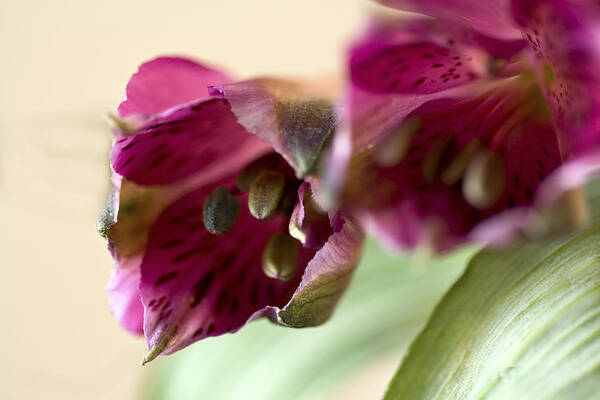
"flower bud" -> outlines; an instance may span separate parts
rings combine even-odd
[[[283,175],[277,172],[264,170],[255,178],[250,187],[248,198],[248,206],[251,214],[258,219],[266,219],[273,215],[277,209],[280,201],[282,197],[285,184],[285,179]]]
[[[238,198],[230,194],[228,190],[224,187],[216,187],[206,198],[203,205],[203,222],[205,227],[210,233],[218,235],[229,231],[234,224],[238,216],[240,208],[240,202]]]
[[[282,233],[275,233],[269,240],[263,252],[262,263],[263,272],[267,277],[284,281],[288,281],[293,278],[296,270],[299,251],[297,241],[290,236]]]

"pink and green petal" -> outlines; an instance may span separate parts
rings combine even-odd
[[[330,90],[323,90],[319,86],[275,79],[256,79],[227,85],[219,85],[212,88],[211,94],[225,98],[229,103],[240,124],[250,132],[270,143],[273,147],[294,169],[299,178],[315,172],[318,165],[320,155],[336,128],[335,111]]]
[[[591,1],[537,0],[512,0],[513,10],[515,20],[523,31],[523,35],[529,44],[530,59],[535,69],[546,99],[554,114],[554,121],[561,135],[560,139],[564,158],[569,159],[584,153],[597,151],[600,147],[600,31],[598,27],[600,20],[600,4]]]
[[[281,216],[260,221],[251,216],[247,207],[247,194],[240,194],[241,206],[238,217],[231,230],[221,235],[210,234],[203,225],[203,201],[216,186],[234,187],[235,177],[231,176],[223,180],[203,187],[186,195],[171,205],[157,220],[151,230],[142,265],[141,295],[145,310],[144,329],[150,350],[147,361],[159,354],[169,354],[203,338],[236,331],[257,311],[268,305],[284,306],[300,281],[303,270],[316,251],[301,248],[295,277],[286,282],[269,278],[262,271],[262,252],[273,233],[287,233],[287,220]]]
[[[138,115],[149,117],[171,108],[191,101],[208,97],[208,86],[217,84],[228,83],[232,81],[229,76],[219,71],[185,58],[173,57],[159,57],[141,65],[137,73],[133,75],[127,85],[126,94],[118,109],[119,115],[123,117]]]
[[[132,333],[143,334],[143,308],[139,294],[140,274],[140,267],[150,228],[158,216],[181,192],[181,187],[174,185],[170,187],[143,187],[126,180],[119,175],[113,173],[111,177],[111,187],[106,205],[101,214],[97,224],[97,231],[108,240],[108,247],[114,260],[114,267],[107,289],[111,311],[122,326]]]
[[[186,104],[158,116],[132,134],[119,136],[112,150],[111,161],[114,170],[128,179],[141,185],[164,185],[179,181],[193,174],[198,174],[195,178],[196,184],[220,178],[242,168],[246,163],[270,150],[269,144],[250,134],[237,122],[226,100],[214,98]]]
[[[315,255],[306,267],[299,286],[285,306],[269,306],[253,315],[252,319],[267,315],[273,322],[290,327],[304,327],[320,325],[330,318],[338,302],[351,280],[354,271],[360,259],[362,244],[364,237],[362,231],[354,221],[344,215],[340,215],[339,225],[324,245]]]
[[[420,13],[442,20],[448,21],[480,31],[490,36],[505,39],[514,39],[520,36],[518,31],[515,27],[510,14],[510,0],[488,0],[484,1],[478,0],[377,0],[379,3],[402,10]]]

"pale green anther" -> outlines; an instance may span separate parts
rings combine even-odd
[[[401,124],[401,125],[386,141],[383,146],[380,147],[375,155],[377,161],[380,166],[391,166],[400,162],[407,153],[410,147],[412,138],[420,126],[420,118],[409,118]]]
[[[234,224],[238,216],[240,208],[240,202],[238,198],[230,194],[228,190],[224,187],[216,187],[206,198],[203,205],[203,222],[206,229],[213,234],[222,234],[230,230]]]
[[[264,170],[254,179],[250,187],[248,198],[248,206],[251,214],[258,219],[266,219],[273,215],[277,210],[284,191],[285,179],[283,175],[277,172],[273,171]]]
[[[263,272],[267,277],[284,281],[289,281],[294,277],[296,270],[299,250],[297,241],[290,236],[282,233],[276,233],[270,238],[268,243],[263,252],[262,263]]]
[[[477,152],[470,162],[466,170],[462,187],[464,197],[471,205],[479,209],[484,209],[493,205],[500,197],[504,191],[505,183],[505,162],[500,156],[486,149],[483,149]]]
[[[439,171],[441,158],[448,145],[451,141],[449,139],[445,138],[433,144],[426,155],[423,161],[422,168],[423,175],[427,183],[432,183],[435,179]]]
[[[481,147],[480,141],[474,140],[462,149],[454,158],[441,174],[441,178],[444,183],[448,185],[453,185],[459,181],[463,177],[472,158]]]

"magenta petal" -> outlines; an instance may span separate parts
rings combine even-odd
[[[526,43],[521,39],[513,40],[504,40],[496,39],[454,24],[427,19],[374,19],[368,27],[362,39],[353,46],[350,53],[350,73],[352,81],[359,88],[374,93],[390,93],[423,94],[438,92],[466,84],[480,78],[488,78],[490,74],[488,70],[491,62],[500,59],[507,61],[523,49]]]
[[[513,0],[513,8],[515,19],[522,28],[524,37],[529,44],[530,56],[546,98],[554,114],[554,120],[561,133],[561,140],[565,157],[569,158],[590,151],[596,151],[600,145],[600,57],[600,33],[598,26],[600,19],[600,8],[597,3],[589,1],[529,0]]]
[[[513,39],[519,37],[519,32],[515,27],[510,14],[510,0],[488,0],[484,1],[476,0],[376,0],[382,4],[402,10],[422,13],[426,15],[464,25],[492,36],[505,39]]]
[[[417,19],[413,20],[398,19],[389,21],[376,20],[370,25],[364,38],[352,48],[350,55],[350,74],[353,84],[364,90],[375,93],[389,93],[424,94],[438,92],[473,81],[485,72],[485,54],[472,45],[470,36],[465,42],[465,36],[471,33],[449,25],[442,25],[435,21]]]
[[[394,45],[373,49],[366,49],[362,52],[356,52],[351,60],[352,81],[359,87],[377,93],[430,93],[444,90],[470,82],[478,78],[478,72],[472,63],[473,57],[461,52],[454,51],[447,47],[425,42],[417,42],[405,45]]]
[[[220,99],[208,99],[186,105],[158,116],[132,135],[122,135],[115,143],[111,156],[111,162],[115,171],[130,180],[140,184],[148,185],[173,183],[197,172],[201,175],[196,183],[221,177],[239,169],[253,159],[269,150],[270,146],[255,136],[248,133],[236,120],[227,101]]]
[[[371,22],[360,39],[353,46],[348,54],[351,80],[345,99],[342,129],[350,129],[353,149],[357,151],[377,143],[389,133],[406,115],[425,102],[439,98],[468,95],[469,92],[480,92],[496,78],[489,70],[489,63],[497,58],[507,62],[523,48],[524,40],[501,40],[489,37],[457,25],[426,19],[377,19]]]
[[[219,71],[212,69],[188,59],[175,57],[159,57],[141,65],[137,73],[133,75],[127,85],[125,98],[119,106],[118,111],[120,116],[130,116],[136,114],[150,116],[159,113],[170,108],[197,99],[208,97],[207,86],[233,81],[230,77]]]
[[[109,283],[107,288],[111,310],[118,322],[128,331],[135,334],[143,335],[143,323],[144,309],[141,301],[139,292],[141,255],[132,258],[115,260],[115,266]]]
[[[251,216],[246,205],[247,195],[240,195],[241,205],[240,214],[232,229],[223,235],[212,235],[204,228],[202,220],[202,205],[205,197],[216,186],[233,187],[234,176],[225,180],[206,186],[188,194],[171,205],[157,220],[152,228],[141,268],[142,272],[141,294],[145,310],[144,329],[149,346],[155,354],[169,354],[205,337],[236,331],[257,311],[268,305],[283,306],[298,283],[305,266],[315,251],[301,250],[295,278],[287,282],[271,279],[264,275],[261,265],[262,253],[270,236],[277,232],[287,232],[287,220],[280,216],[260,221]]]

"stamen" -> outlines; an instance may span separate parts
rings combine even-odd
[[[424,178],[427,183],[432,183],[435,179],[441,166],[442,162],[442,157],[447,149],[450,142],[449,136],[433,144],[426,155],[423,161],[422,168]]]
[[[479,209],[484,209],[493,205],[500,197],[504,190],[505,184],[505,164],[503,158],[496,154],[486,149],[482,149],[473,157],[466,170],[462,187],[464,197],[471,205]]]
[[[263,252],[262,263],[263,272],[267,277],[284,281],[288,281],[294,277],[296,270],[299,250],[297,241],[288,235],[281,233],[275,233],[269,240]]]
[[[410,118],[402,123],[398,129],[386,141],[385,145],[381,146],[375,155],[377,161],[379,165],[384,167],[394,165],[400,162],[406,154],[410,146],[412,138],[420,126],[420,122],[419,118]]]
[[[238,216],[240,208],[240,202],[238,198],[230,194],[228,190],[224,187],[216,187],[206,198],[203,205],[203,222],[205,227],[210,233],[218,235],[226,232],[230,230],[234,224]]]
[[[458,182],[463,177],[471,159],[474,155],[481,145],[476,139],[462,149],[458,155],[453,159],[446,169],[442,172],[441,177],[442,181],[447,185],[451,186]]]
[[[282,174],[273,171],[263,170],[253,181],[250,187],[248,199],[248,206],[251,214],[258,219],[266,219],[273,215],[276,211],[282,197],[285,184],[285,179]]]

